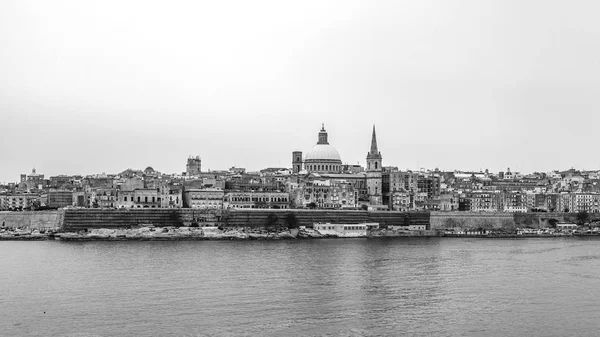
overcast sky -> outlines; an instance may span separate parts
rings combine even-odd
[[[526,172],[569,168],[600,169],[598,127],[600,120],[600,4],[596,1],[482,1],[435,0],[405,1],[164,1],[0,0],[0,182],[18,181],[18,174],[31,172],[32,166],[45,175],[115,173],[126,169],[151,167],[164,173],[183,172],[188,155],[200,155],[204,169],[291,167],[291,151],[309,151],[316,142],[321,123],[325,123],[330,143],[337,148],[344,162],[364,165],[374,123],[384,164],[406,169],[426,168],[511,170]]]

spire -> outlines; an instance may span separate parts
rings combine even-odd
[[[372,138],[371,146],[370,150],[370,154],[375,155],[376,155],[380,152],[378,150],[376,136],[375,125],[373,125]]]
[[[318,139],[318,143],[316,144],[329,144],[328,142],[328,138],[327,133],[324,127],[324,123],[322,123],[322,128],[319,133]]]
[[[373,128],[371,146],[370,150],[367,154],[367,159],[381,159],[381,154],[378,150],[377,142],[376,137],[375,125],[373,125]]]

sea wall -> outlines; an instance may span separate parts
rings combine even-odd
[[[429,226],[429,213],[423,212],[386,212],[309,210],[276,210],[272,209],[258,210],[214,210],[210,211],[189,209],[79,209],[75,210],[66,210],[64,218],[64,229],[68,231],[91,228],[122,228],[150,224],[157,226],[188,226],[195,222],[201,226],[205,224],[226,227],[248,227],[252,228],[273,227],[311,226],[317,222],[344,223],[356,223],[373,222],[378,223],[383,227],[390,225],[422,225]]]
[[[512,213],[470,212],[431,212],[430,223],[432,229],[459,228],[470,228],[487,227],[500,228],[515,225],[514,218]]]
[[[57,230],[60,228],[63,221],[64,211],[60,210],[56,210],[54,211],[32,211],[12,212],[4,211],[0,212],[0,226],[3,225],[8,228],[18,228],[30,230],[40,229],[38,230]]]
[[[204,223],[213,225],[217,223],[220,217],[220,211],[212,211],[189,209],[69,209],[65,211],[63,226],[66,231],[93,228],[125,228],[151,224],[159,227],[174,226],[188,226],[194,223],[204,224]]]
[[[311,227],[315,223],[342,223],[346,224],[367,223],[379,223],[381,227],[386,227],[389,225],[424,225],[429,228],[429,212],[406,212],[372,211],[330,210],[305,210],[301,209],[295,210],[268,210],[236,210],[224,211],[221,220],[222,225],[230,227],[241,226],[253,227],[276,226],[290,226],[294,221],[296,225]]]
[[[526,227],[541,228],[548,227],[551,222],[577,222],[577,213],[504,213],[450,212],[402,212],[380,211],[318,210],[275,210],[271,209],[231,210],[164,209],[68,209],[66,210],[26,212],[0,212],[0,225],[3,221],[6,227],[29,229],[57,229],[62,228],[67,231],[91,228],[126,228],[150,224],[161,227],[172,226],[189,226],[195,223],[201,226],[208,225],[226,227],[247,227],[251,228],[308,226],[319,222],[340,223],[363,223],[368,222],[379,223],[382,228],[392,225],[424,225],[431,230],[450,228],[505,228]],[[600,213],[589,213],[589,221],[600,221]]]
[[[577,222],[577,213],[548,213],[544,212],[534,213],[513,213],[491,212],[431,212],[431,229],[462,228],[469,228],[473,229],[478,228],[497,228],[513,229],[517,227],[542,228],[548,228],[551,222]],[[600,221],[600,213],[588,213],[588,221]]]

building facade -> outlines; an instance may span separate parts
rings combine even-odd
[[[195,156],[197,157],[190,157],[187,159],[186,170],[186,175],[189,176],[196,176],[200,174],[201,172],[201,160],[199,156]]]
[[[185,190],[184,195],[184,202],[185,206],[189,208],[210,209],[223,209],[224,192],[222,189],[214,188],[205,188],[203,189],[189,189]]]
[[[266,208],[283,209],[288,209],[290,201],[288,192],[266,192],[250,191],[248,192],[236,191],[225,193],[223,207],[227,209],[251,209],[255,208],[262,209]]]

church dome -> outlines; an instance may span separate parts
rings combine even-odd
[[[311,173],[337,173],[341,172],[342,163],[341,158],[337,150],[329,144],[327,133],[323,125],[319,133],[317,144],[309,151],[304,155],[304,169]]]
[[[323,161],[321,160],[330,161],[337,161],[341,162],[341,158],[337,150],[332,146],[328,144],[316,144],[310,151],[306,153],[305,157],[305,161]]]

